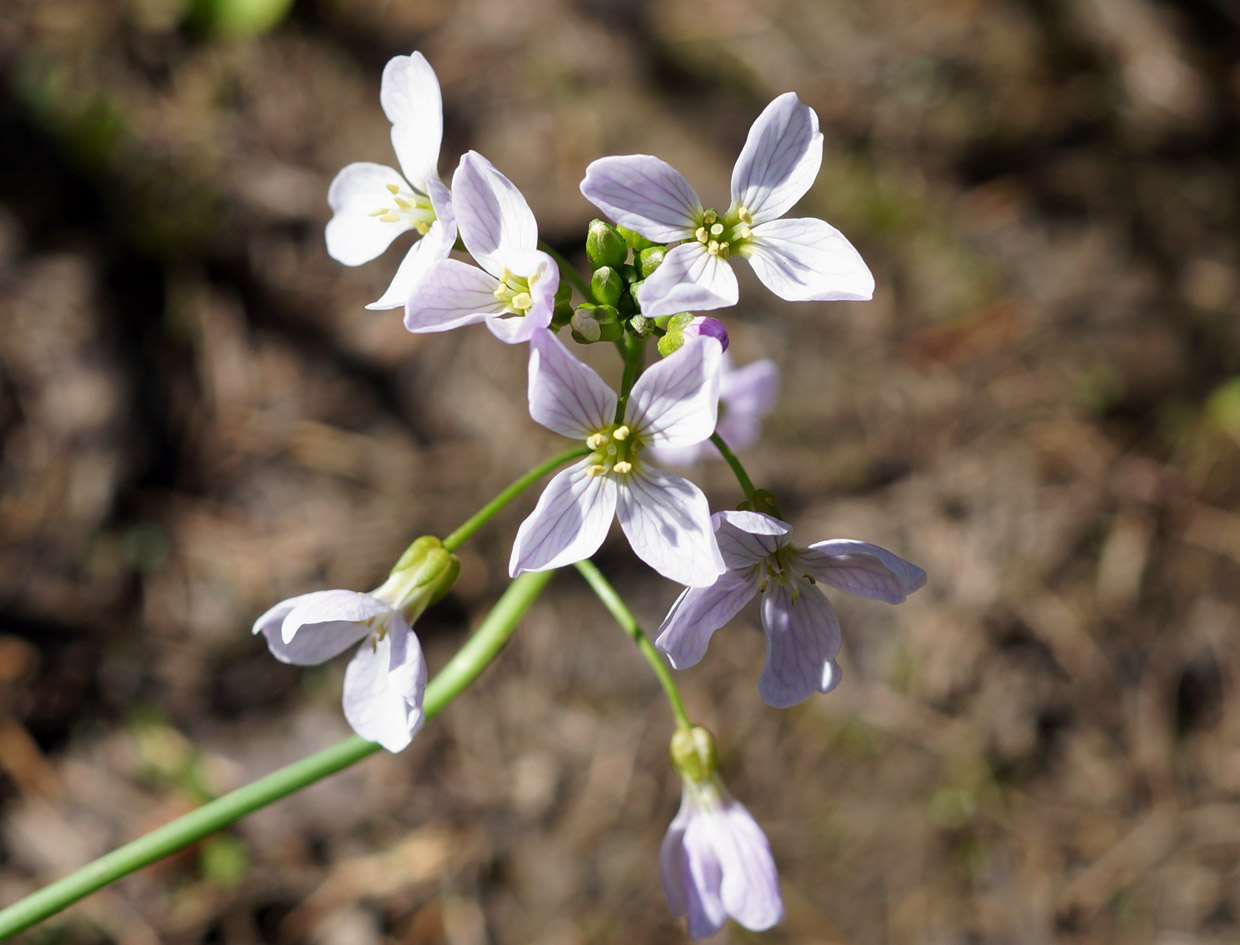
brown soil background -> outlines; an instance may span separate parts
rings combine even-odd
[[[338,706],[343,661],[308,672],[277,665],[248,633],[252,619],[279,598],[324,586],[372,588],[412,536],[445,531],[561,442],[527,418],[523,354],[478,329],[414,338],[394,313],[367,312],[398,256],[346,271],[323,251],[327,182],[349,160],[392,161],[377,85],[386,58],[419,48],[439,72],[447,109],[442,174],[467,147],[486,154],[525,191],[547,239],[577,259],[591,209],[576,189],[588,161],[608,153],[654,152],[686,172],[708,204],[726,203],[729,170],[750,122],[772,96],[792,88],[818,111],[827,142],[823,171],[799,212],[831,220],[862,250],[879,283],[872,303],[784,305],[749,277],[727,322],[739,362],[773,356],[784,368],[784,395],[749,468],[778,494],[801,539],[869,538],[925,566],[931,584],[900,608],[835,596],[845,630],[843,686],[787,712],[764,707],[754,689],[763,647],[753,610],[718,635],[704,663],[680,676],[691,711],[720,736],[726,781],[766,828],[783,875],[787,921],[761,937],[730,926],[720,941],[808,943],[1234,943],[1240,933],[1240,650],[1236,646],[1240,575],[1240,9],[1230,0],[871,0],[861,3],[778,0],[303,2],[260,39],[223,39],[183,25],[178,0],[5,0],[0,26],[0,900],[3,904],[194,805],[348,734]],[[679,795],[664,753],[671,720],[645,665],[571,572],[559,578],[494,668],[401,755],[373,758],[89,899],[24,937],[36,943],[672,943],[685,938],[662,904],[656,852]],[[458,589],[419,625],[432,667],[440,666],[505,585],[508,547],[533,493],[468,545]],[[676,594],[612,538],[598,559],[650,629]],[[695,475],[720,508],[739,499],[725,468],[711,463]]]

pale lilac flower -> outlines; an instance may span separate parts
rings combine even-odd
[[[815,112],[790,92],[773,99],[752,126],[731,177],[731,205],[725,214],[704,208],[695,190],[681,174],[664,161],[649,155],[610,156],[592,162],[581,185],[582,194],[618,223],[657,243],[679,242],[637,292],[643,315],[651,317],[732,306],[738,301],[738,282],[727,261],[732,254],[746,257],[761,281],[779,297],[790,300],[871,299],[875,281],[859,254],[840,232],[818,218],[779,219],[808,191],[819,169],[822,156],[822,137]]]
[[[759,440],[762,421],[774,407],[779,392],[780,376],[777,365],[771,359],[762,359],[740,368],[734,367],[731,357],[725,352],[721,364],[719,414],[715,431],[733,451],[746,450]],[[682,467],[691,465],[702,457],[720,457],[719,451],[707,442],[674,449],[662,447],[653,449],[651,455],[663,464]]]
[[[550,256],[537,249],[538,233],[534,215],[518,189],[484,157],[472,151],[464,155],[453,178],[454,207],[463,243],[482,269],[454,259],[441,259],[429,270],[406,307],[405,327],[412,332],[437,332],[483,321],[496,337],[509,344],[524,342],[550,322],[559,280],[558,266]]]
[[[768,704],[782,708],[795,705],[816,692],[830,692],[840,681],[841,671],[835,659],[840,643],[840,629],[835,613],[819,585],[825,584],[856,595],[897,604],[926,583],[926,571],[882,548],[866,542],[838,539],[819,542],[806,548],[790,543],[791,526],[769,515],[751,511],[717,512],[712,518],[727,571],[710,587],[688,587],[676,601],[661,625],[656,643],[677,670],[692,666],[702,658],[713,632],[725,624],[756,594],[762,593],[761,618],[766,635],[766,661],[758,681],[759,693]]]
[[[374,595],[345,590],[323,590],[291,598],[272,607],[255,622],[252,632],[263,634],[273,655],[282,662],[297,665],[317,665],[360,643],[343,679],[343,705],[345,717],[357,734],[395,753],[406,747],[425,721],[422,706],[427,677],[421,646],[408,621],[391,604]]]
[[[697,783],[685,777],[681,805],[662,843],[660,862],[664,891],[672,914],[686,917],[691,938],[703,938],[721,930],[728,916],[753,932],[768,929],[784,918],[778,875],[767,839],[749,811],[727,793],[716,777]]]
[[[381,81],[381,106],[392,124],[391,140],[403,174],[390,167],[370,162],[350,163],[337,174],[329,187],[328,201],[334,213],[325,230],[328,254],[345,265],[358,266],[381,255],[399,235],[414,229],[420,235],[402,261],[393,280],[380,299],[365,306],[370,309],[390,309],[404,306],[421,276],[433,262],[448,255],[457,237],[450,192],[438,179],[437,166],[442,136],[442,97],[434,71],[419,52],[408,56],[396,56],[386,64]]]
[[[647,369],[635,382],[621,418],[617,419],[617,396],[592,369],[571,355],[550,331],[540,331],[531,341],[528,393],[531,417],[541,424],[566,436],[584,440],[592,454],[554,477],[517,533],[510,562],[510,574],[556,568],[589,558],[602,545],[614,514],[637,556],[665,577],[690,586],[710,585],[724,569],[711,524],[708,503],[701,491],[689,481],[648,465],[642,453],[647,447],[688,445],[709,437],[715,425],[720,347],[712,338],[691,338],[679,351]]]

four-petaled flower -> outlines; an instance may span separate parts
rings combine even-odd
[[[694,445],[710,436],[715,424],[721,350],[718,342],[709,337],[690,338],[681,349],[648,369],[636,380],[621,416],[617,415],[618,398],[596,372],[571,355],[550,331],[541,331],[531,341],[528,392],[531,416],[539,423],[563,435],[584,440],[591,454],[552,479],[516,536],[510,563],[511,574],[557,568],[592,556],[602,543],[614,514],[637,556],[665,577],[692,586],[710,585],[725,568],[714,537],[706,497],[691,482],[648,465],[641,454],[645,447]]]
[[[715,776],[700,783],[684,777],[681,805],[663,841],[660,862],[664,891],[672,914],[687,918],[689,935],[697,940],[719,931],[729,916],[751,931],[763,931],[782,920],[783,908],[777,872],[766,836],[746,808],[730,796]]]
[[[838,230],[818,218],[779,220],[811,187],[822,160],[822,137],[815,112],[790,92],[774,99],[752,125],[731,177],[731,205],[725,214],[704,208],[695,190],[681,174],[664,161],[649,155],[610,156],[592,162],[581,185],[582,194],[618,223],[658,243],[681,240],[637,292],[643,315],[651,317],[728,307],[738,302],[738,283],[727,261],[732,254],[747,258],[761,281],[778,296],[788,300],[871,299],[875,281],[857,251]]]
[[[357,734],[395,753],[406,747],[424,722],[422,703],[428,676],[420,644],[408,621],[391,604],[373,595],[346,590],[324,590],[290,598],[272,607],[255,622],[253,632],[264,636],[273,655],[282,662],[297,665],[316,665],[334,657],[359,641],[360,645],[346,670],[343,687],[343,708],[346,719]]]
[[[754,512],[717,512],[712,518],[727,570],[711,587],[690,587],[677,599],[660,627],[656,643],[677,670],[692,666],[702,658],[713,632],[729,621],[755,594],[762,593],[761,619],[766,635],[766,661],[758,681],[761,698],[779,709],[797,704],[816,692],[831,692],[842,676],[835,659],[840,643],[840,627],[833,609],[818,584],[825,584],[853,594],[896,604],[927,583],[925,570],[871,543],[840,539],[819,542],[806,548],[790,544],[791,526],[771,516]]]
[[[436,332],[483,321],[496,337],[509,344],[522,343],[550,323],[559,276],[558,268],[551,257],[538,249],[537,223],[527,203],[516,187],[485,158],[473,151],[465,153],[453,178],[454,206],[462,240],[481,269],[454,259],[441,259],[429,270],[406,307],[405,327],[412,332]]]
[[[345,265],[358,266],[377,257],[401,234],[413,229],[422,236],[409,250],[383,297],[366,306],[369,310],[404,307],[421,276],[432,263],[448,255],[457,237],[450,192],[437,178],[437,165],[442,136],[442,100],[437,78],[421,53],[391,58],[383,71],[380,96],[383,110],[392,123],[391,140],[404,175],[390,167],[370,162],[350,163],[337,174],[329,187],[328,201],[333,213],[325,232],[328,254]]]

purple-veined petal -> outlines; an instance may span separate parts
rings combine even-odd
[[[721,809],[707,814],[715,823],[713,832],[715,853],[722,872],[720,896],[727,914],[750,931],[761,931],[776,925],[783,917],[783,907],[777,870],[765,834],[745,807],[729,796]]]
[[[405,221],[385,222],[374,212],[393,207],[393,196],[388,187],[392,185],[407,193],[409,188],[404,178],[391,167],[368,162],[354,162],[339,171],[329,187],[328,199],[333,215],[326,225],[325,236],[328,254],[338,262],[350,266],[360,265],[381,255],[395,238],[411,228]]]
[[[514,275],[527,278],[532,305],[521,315],[510,312],[489,317],[486,322],[487,326],[498,339],[509,344],[526,343],[537,333],[549,325],[553,314],[554,298],[559,280],[558,266],[548,254],[538,250],[516,250],[509,257],[509,267]]]
[[[434,71],[420,53],[415,52],[409,56],[396,56],[387,62],[382,75],[380,97],[381,106],[392,125],[391,141],[404,174],[421,192],[427,193],[426,181],[437,176],[437,166],[442,138],[442,99],[440,87]]]
[[[926,572],[918,566],[876,545],[866,542],[840,539],[817,542],[800,554],[799,561],[816,580],[855,595],[896,604],[903,602],[907,596],[925,585],[927,580]]]
[[[401,695],[407,704],[421,711],[427,680],[427,669],[420,641],[408,623],[399,614],[394,618],[389,634],[391,644],[387,680],[390,687]]]
[[[392,613],[389,606],[367,595],[341,590],[315,592],[285,600],[271,608],[255,622],[253,632],[263,634],[273,655],[280,661],[294,665],[315,665],[336,656],[370,632],[370,627],[364,621]],[[353,598],[364,598],[360,602]]]
[[[704,442],[686,446],[674,447],[651,447],[646,457],[654,461],[660,466],[669,466],[679,468],[686,468],[695,464],[702,456],[705,451],[717,452],[709,443]]]
[[[772,582],[763,595],[761,615],[766,637],[766,661],[758,680],[759,694],[764,701],[776,708],[792,707],[817,692],[828,692],[838,683],[839,675],[834,660],[840,646],[840,630],[837,618],[827,598],[813,586],[809,584],[785,586]]]
[[[868,300],[874,295],[874,278],[858,252],[838,230],[816,217],[772,221],[753,228],[751,239],[742,250],[759,278],[775,295],[790,301],[823,300]]]
[[[620,524],[635,554],[663,576],[678,583],[693,587],[709,586],[725,570],[711,524],[708,502],[700,490],[687,479],[641,464],[619,481],[619,500],[616,510]]]
[[[758,439],[761,421],[773,408],[777,399],[780,385],[780,372],[774,361],[764,359],[730,371],[725,366],[720,379],[720,414],[715,430],[733,450],[741,450],[753,445]]]
[[[693,237],[703,209],[700,199],[686,179],[666,162],[649,154],[604,157],[591,163],[580,186],[583,195],[618,224],[633,230],[650,240],[661,243]]]
[[[582,439],[605,428],[613,422],[618,398],[594,370],[572,355],[550,331],[539,331],[531,338],[528,390],[531,417],[543,426],[568,437]]]
[[[680,807],[665,835],[660,852],[660,870],[665,894],[670,911],[674,916],[681,917],[686,916],[687,904],[685,883],[686,879],[686,866],[684,844],[684,832],[693,812],[692,804],[687,789],[682,789],[682,799]]]
[[[755,569],[751,567],[741,570],[727,571],[710,587],[687,588],[675,602],[659,628],[655,646],[666,653],[674,669],[682,670],[698,663],[705,653],[713,633],[732,619],[758,591],[758,579]]]
[[[751,213],[753,226],[781,217],[808,191],[818,173],[822,158],[822,139],[815,110],[800,102],[795,93],[787,92],[773,100],[751,126],[744,146],[733,169],[731,185],[733,208],[744,207]]]
[[[725,563],[730,570],[751,567],[764,561],[789,542],[791,526],[767,514],[749,511],[724,511],[713,514],[712,519],[718,544]]]
[[[738,299],[738,283],[729,263],[716,255],[711,255],[699,241],[689,241],[674,247],[651,276],[642,282],[638,290],[638,302],[644,315],[652,318],[687,311],[702,311],[734,306]]]
[[[483,321],[487,316],[504,312],[506,308],[493,294],[498,285],[495,279],[482,270],[455,259],[439,259],[419,281],[415,292],[406,305],[404,323],[407,330],[414,333],[443,331]]]
[[[726,911],[720,895],[723,873],[715,848],[715,821],[709,813],[699,810],[688,820],[683,838],[686,903],[686,915],[689,933],[692,938],[704,938],[720,930],[726,921]]]
[[[456,240],[457,230],[450,192],[441,182],[433,178],[428,181],[429,193],[437,219],[431,225],[426,235],[416,242],[404,259],[389,287],[380,299],[365,306],[371,310],[383,310],[406,306],[422,276],[438,261],[448,257]]]
[[[425,719],[420,705],[411,704],[406,698],[407,681],[391,674],[393,639],[390,633],[383,640],[363,642],[346,669],[342,701],[346,719],[355,732],[366,740],[378,743],[390,752],[399,752],[408,745]]]
[[[468,251],[483,268],[498,278],[506,268],[513,268],[511,257],[520,250],[535,250],[538,240],[536,220],[526,201],[514,184],[479,153],[470,151],[463,156],[453,179],[453,202],[461,237]]]
[[[676,447],[698,443],[708,438],[714,430],[719,398],[721,347],[712,337],[688,338],[679,350],[648,368],[634,384],[625,412],[625,420],[647,445]]]
[[[587,558],[595,553],[605,538],[617,505],[617,485],[610,475],[588,476],[586,470],[592,461],[587,458],[554,476],[543,492],[533,512],[524,520],[517,533],[510,560],[510,575],[514,577],[525,571],[543,571],[568,565]]]

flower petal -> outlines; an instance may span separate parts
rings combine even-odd
[[[522,314],[507,312],[489,317],[486,322],[487,326],[498,339],[508,344],[524,343],[550,324],[559,280],[558,266],[548,254],[538,250],[515,250],[508,256],[508,264],[513,274],[527,279],[532,305]]]
[[[365,306],[370,310],[383,310],[406,306],[415,291],[421,278],[438,260],[448,258],[456,239],[457,231],[450,191],[441,182],[432,178],[428,182],[431,199],[437,218],[431,225],[426,235],[416,242],[402,262],[392,282],[381,298]]]
[[[391,607],[367,595],[345,590],[315,591],[286,600],[271,608],[254,623],[253,632],[263,634],[273,655],[282,662],[297,665],[315,665],[336,656],[371,632],[364,620],[391,613]],[[355,622],[351,617],[359,617],[362,622]]]
[[[442,138],[442,99],[440,87],[434,71],[420,53],[415,52],[409,56],[396,56],[387,63],[382,74],[380,100],[383,110],[392,124],[391,141],[405,176],[423,193],[427,193],[427,180],[436,178],[438,160]]]
[[[697,487],[683,478],[642,464],[619,481],[617,516],[635,554],[663,576],[684,585],[697,587],[710,586],[725,569],[713,532],[707,499]]]
[[[494,295],[497,284],[495,279],[482,270],[455,259],[439,259],[418,282],[417,289],[406,305],[404,323],[407,330],[414,333],[443,331],[485,320],[487,316],[500,314],[507,309]]]
[[[704,938],[720,930],[726,921],[726,911],[720,895],[723,873],[716,851],[715,842],[716,820],[710,814],[699,811],[691,818],[686,826],[683,840],[684,854],[684,868],[688,931],[692,938]]]
[[[394,675],[390,671],[392,662],[393,634],[373,643],[363,642],[346,670],[342,698],[345,717],[355,732],[363,738],[377,743],[391,752],[398,752],[407,746],[423,723],[424,716],[420,706],[406,700],[407,682],[400,673]]]
[[[328,202],[334,213],[326,225],[325,236],[328,254],[338,262],[350,266],[360,265],[381,255],[396,237],[410,229],[410,225],[402,221],[385,222],[374,212],[392,207],[392,195],[389,185],[407,192],[408,184],[393,168],[369,162],[356,162],[348,165],[338,172],[329,187]]]
[[[618,224],[633,230],[652,241],[663,243],[692,237],[703,209],[700,199],[686,179],[666,162],[649,154],[604,157],[591,163],[580,186],[583,195]]]
[[[524,520],[517,533],[510,560],[510,575],[514,577],[525,571],[542,571],[564,566],[587,558],[595,553],[605,538],[617,505],[617,486],[611,475],[590,476],[585,473],[591,461],[588,457],[555,476],[547,486],[532,513]]]
[[[680,670],[693,666],[700,661],[714,632],[730,621],[758,591],[758,581],[755,568],[724,572],[710,587],[687,588],[675,602],[660,627],[655,645],[666,654],[673,667]]]
[[[762,621],[766,634],[766,661],[758,681],[759,694],[764,701],[777,708],[786,708],[797,704],[816,692],[828,692],[838,683],[839,675],[834,662],[840,643],[840,630],[837,618],[825,595],[810,585],[794,587],[772,584],[764,594],[762,604]],[[801,591],[794,598],[793,591]]]
[[[686,885],[686,867],[684,843],[684,833],[693,810],[687,790],[682,789],[682,800],[679,810],[669,826],[661,846],[660,855],[660,868],[663,885],[670,912],[677,917],[685,917],[687,910]]]
[[[744,146],[733,169],[731,185],[733,208],[744,207],[751,213],[754,226],[781,217],[808,191],[818,173],[822,158],[822,137],[814,110],[800,102],[795,93],[787,92],[773,100],[751,126]]]
[[[761,281],[776,295],[790,301],[821,300],[869,300],[874,292],[874,278],[858,252],[838,230],[818,218],[804,218],[772,221],[753,228],[751,241],[744,246],[744,253]]]
[[[702,311],[734,306],[738,299],[738,283],[729,263],[716,255],[711,255],[701,243],[692,241],[680,244],[667,253],[662,263],[649,278],[643,281],[638,289],[638,302],[644,315],[651,318],[674,314],[684,311]]]
[[[761,421],[773,408],[777,399],[780,385],[780,372],[774,361],[764,359],[730,371],[725,366],[720,379],[720,408],[716,431],[728,446],[734,450],[743,450],[754,444],[759,437]]]
[[[855,595],[896,604],[903,602],[907,596],[925,585],[927,580],[926,572],[918,566],[880,547],[867,542],[839,539],[817,542],[800,554],[800,561],[817,580]]]
[[[699,337],[686,340],[679,350],[648,368],[634,384],[625,412],[625,420],[647,445],[676,447],[698,443],[708,438],[714,430],[719,398],[721,347],[712,337]]]
[[[613,422],[618,398],[594,370],[573,356],[551,331],[539,331],[531,338],[528,390],[531,417],[540,424],[565,436],[582,439],[608,426]]]
[[[453,202],[462,239],[469,252],[482,267],[498,278],[506,267],[513,267],[509,257],[519,250],[535,250],[538,240],[537,225],[533,213],[519,190],[482,155],[471,151],[463,156],[453,179]]]
[[[720,895],[726,913],[750,931],[760,931],[770,928],[782,920],[784,914],[777,869],[765,834],[745,807],[729,797],[721,810],[708,815],[718,822],[714,835],[715,852],[722,872]]]
[[[767,514],[749,511],[724,511],[713,514],[712,519],[721,553],[728,569],[741,569],[761,563],[789,542],[791,526]]]

